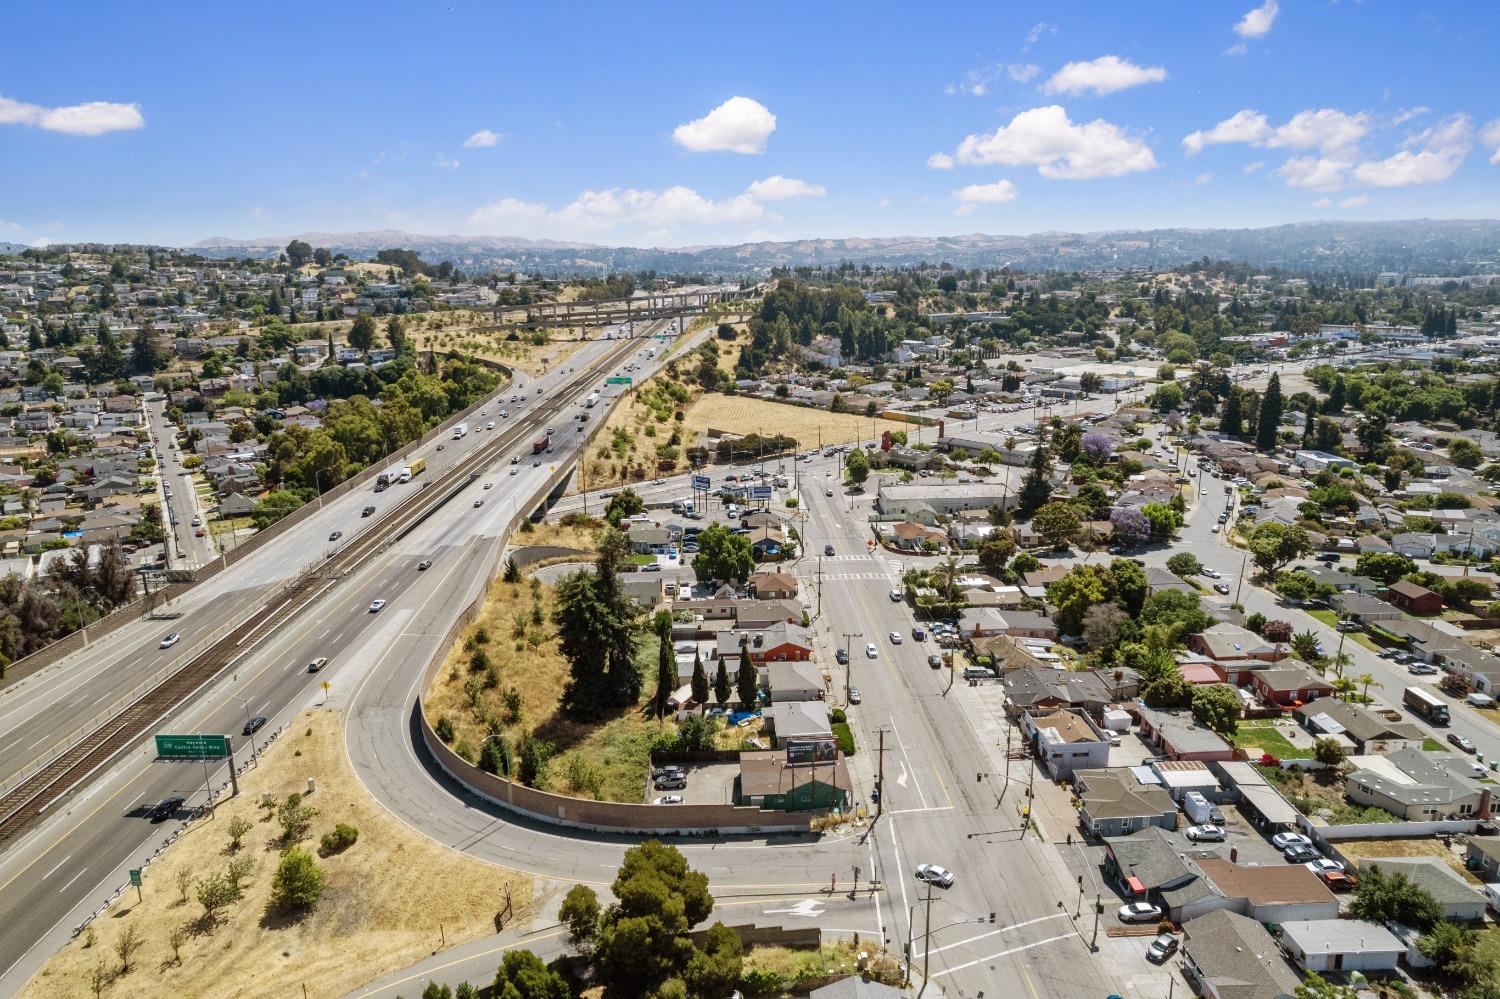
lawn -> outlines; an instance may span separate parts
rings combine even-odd
[[[121,999],[208,995],[232,997],[347,994],[369,981],[431,955],[445,936],[450,947],[493,933],[507,887],[517,906],[505,925],[530,923],[533,886],[529,878],[454,851],[394,818],[368,794],[348,763],[340,713],[309,709],[240,777],[241,797],[221,801],[217,817],[196,823],[145,870],[142,902],[131,889],[85,933],[56,953],[18,994],[26,999],[92,995],[91,977],[101,962],[109,974],[119,970],[113,943],[132,926],[143,940],[130,973],[115,976],[104,995]],[[313,778],[318,787],[308,800],[319,812],[302,847],[317,854],[319,838],[338,822],[354,826],[360,835],[352,848],[316,860],[327,875],[326,891],[315,909],[301,919],[288,919],[267,910],[272,878],[278,859],[280,826],[256,805],[264,792],[280,798],[304,787]],[[252,863],[240,900],[223,909],[216,927],[203,926],[195,885],[202,876],[224,872],[232,856]],[[230,851],[226,829],[234,816],[251,822],[238,851]],[[175,961],[168,940],[177,926],[187,929]]]
[[[1274,723],[1267,721],[1241,721],[1232,741],[1237,748],[1249,750],[1253,748],[1281,759],[1306,758],[1310,755],[1309,751],[1299,749],[1283,736]]]
[[[1423,739],[1422,750],[1429,752],[1447,752],[1448,748],[1445,744],[1436,739],[1429,737]]]
[[[1324,608],[1306,610],[1306,613],[1310,616],[1330,627],[1336,627],[1338,623],[1338,617],[1335,611]]]

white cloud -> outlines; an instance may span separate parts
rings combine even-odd
[[[1234,26],[1234,32],[1243,38],[1261,38],[1269,32],[1279,12],[1278,0],[1267,0],[1262,5],[1247,12]]]
[[[132,130],[144,127],[145,121],[137,103],[128,104],[97,101],[51,108],[19,101],[0,95],[0,124],[19,124],[79,136],[95,136],[115,131]]]
[[[1299,112],[1281,126],[1272,127],[1265,115],[1252,109],[1244,109],[1207,130],[1193,131],[1182,140],[1188,155],[1195,155],[1209,145],[1233,143],[1243,143],[1265,148],[1317,149],[1326,154],[1348,151],[1370,132],[1371,116],[1363,112],[1352,114],[1326,108]]]
[[[489,148],[496,146],[503,138],[503,134],[487,129],[481,129],[468,137],[463,143],[463,147],[468,149]]]
[[[735,96],[724,102],[703,117],[678,126],[673,133],[673,139],[680,146],[694,152],[724,151],[746,154],[757,154],[763,152],[767,140],[776,127],[776,117],[765,106],[750,98]]]
[[[1357,195],[1343,199],[1338,203],[1339,207],[1344,208],[1358,207],[1369,203],[1370,199],[1368,195]]]
[[[438,168],[446,170],[456,170],[461,166],[461,161],[445,154],[439,153],[435,160],[435,164]]]
[[[1312,202],[1313,207],[1331,207],[1333,203],[1331,198],[1326,197],[1319,198]]]
[[[1072,123],[1063,107],[1052,105],[1025,110],[992,133],[968,135],[959,145],[953,157],[940,153],[928,159],[929,166],[944,169],[956,162],[972,165],[1036,166],[1043,176],[1054,179],[1080,179],[1121,176],[1153,169],[1160,165],[1144,140],[1101,118],[1087,123]]]
[[[968,185],[953,191],[952,196],[961,203],[972,205],[991,205],[1008,203],[1016,198],[1016,187],[1011,181],[1003,179],[992,183]]]
[[[1265,161],[1254,161],[1247,164],[1242,168],[1242,172],[1247,175],[1257,172],[1265,167]]]
[[[548,215],[546,204],[528,202],[515,198],[503,198],[475,209],[469,216],[469,221],[477,225],[504,225],[543,219]]]
[[[1414,106],[1414,107],[1403,109],[1397,112],[1392,118],[1390,124],[1393,126],[1398,126],[1407,122],[1417,117],[1430,113],[1430,108],[1426,106]]]
[[[945,85],[944,92],[950,95],[986,96],[990,91],[991,85],[1003,76],[1016,83],[1026,83],[1040,73],[1040,67],[1029,63],[1005,64],[1001,63],[968,70],[961,80]]]
[[[1468,115],[1457,114],[1430,128],[1409,136],[1403,143],[1404,149],[1384,159],[1361,163],[1354,171],[1354,177],[1360,182],[1378,187],[1422,186],[1445,180],[1457,170],[1473,146],[1473,127]]]
[[[893,203],[892,199],[888,197],[883,197],[877,202],[876,207],[884,209],[890,207]]]
[[[1205,186],[1213,180],[1214,176],[1212,170],[1198,174],[1194,179],[1194,184],[1198,186]]]
[[[1485,124],[1480,131],[1480,142],[1494,150],[1489,162],[1500,166],[1500,117]]]
[[[1006,65],[1006,73],[1011,80],[1018,83],[1025,83],[1036,77],[1042,69],[1035,64],[1023,63]]]
[[[827,192],[823,186],[808,183],[802,180],[776,175],[753,182],[747,189],[746,194],[755,200],[763,202],[822,196]]]
[[[1046,93],[1076,96],[1089,92],[1101,96],[1143,84],[1162,82],[1167,76],[1164,66],[1143,67],[1114,55],[1105,55],[1089,61],[1068,62],[1041,87]]]
[[[1292,157],[1275,172],[1285,179],[1289,187],[1321,191],[1337,191],[1345,185],[1348,172],[1353,165],[1351,161],[1314,156]]]
[[[1023,51],[1027,50],[1044,36],[1057,33],[1057,27],[1046,22],[1038,22],[1026,34],[1023,45]]]

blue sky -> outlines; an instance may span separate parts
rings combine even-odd
[[[1490,3],[1301,2],[1032,4],[513,4],[414,0],[398,3],[19,5],[7,14],[10,43],[0,74],[0,241],[103,240],[187,243],[212,235],[257,236],[386,228],[672,246],[765,239],[1197,226],[1254,226],[1324,218],[1500,217],[1500,94],[1493,77],[1500,7]]]

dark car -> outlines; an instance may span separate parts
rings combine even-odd
[[[685,769],[678,765],[667,765],[662,767],[654,769],[651,774],[653,780],[674,779],[685,779],[686,775]]]
[[[1447,737],[1448,742],[1465,753],[1474,754],[1476,751],[1475,745],[1467,737],[1457,733],[1450,733]]]
[[[366,518],[372,516],[376,508],[372,505],[363,508],[361,516]]]
[[[826,544],[824,550],[824,556],[834,556],[835,552],[834,546],[831,544]]]
[[[161,822],[169,819],[185,804],[185,798],[181,796],[172,796],[163,800],[152,808],[148,813],[149,819],[153,822]]]
[[[927,656],[927,662],[930,667],[934,669],[938,669],[942,667],[943,664],[941,656],[935,654]]]
[[[431,559],[424,559],[418,563],[417,567],[418,571],[425,571],[431,567],[432,563]]]
[[[246,736],[251,736],[265,726],[267,719],[265,716],[255,716],[247,721],[242,730],[242,734]]]
[[[672,776],[667,776],[657,779],[654,783],[655,790],[680,790],[686,787],[687,781],[685,773]]]
[[[1321,854],[1313,847],[1299,844],[1287,848],[1284,852],[1284,857],[1288,863],[1307,863],[1321,858]]]
[[[835,653],[836,663],[843,665],[847,665],[849,661],[849,654],[847,650],[843,648],[838,648]]]
[[[336,542],[343,536],[341,531],[336,530],[331,532],[328,538],[328,542]]]

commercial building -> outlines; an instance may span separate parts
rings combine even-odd
[[[775,811],[792,811],[849,807],[851,784],[844,757],[839,753],[832,763],[789,763],[785,752],[761,751],[740,753],[740,772],[734,788],[735,804]]]
[[[1037,714],[1023,713],[1021,717],[1022,731],[1031,742],[1037,759],[1054,779],[1069,778],[1077,769],[1094,769],[1107,767],[1110,743],[1106,737],[1084,713],[1064,708],[1043,711]]]

